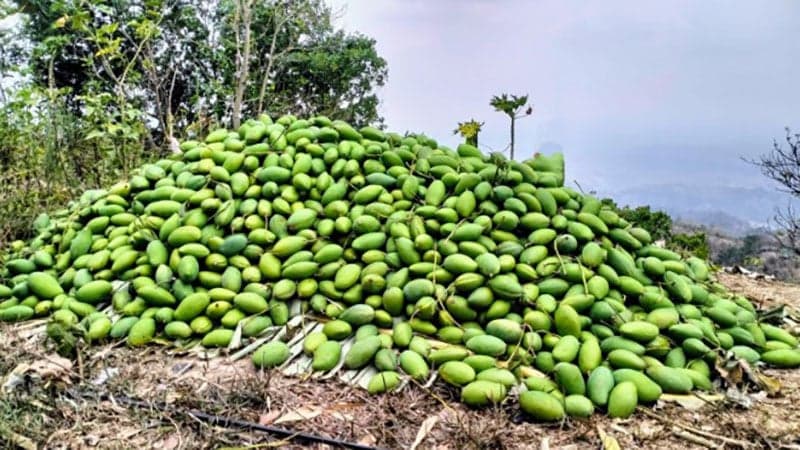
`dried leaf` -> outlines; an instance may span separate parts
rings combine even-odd
[[[294,410],[290,411],[273,422],[277,424],[300,421],[307,420],[318,416],[322,413],[322,409],[318,408],[308,407],[301,407]]]
[[[30,365],[26,363],[22,363],[13,369],[6,377],[3,381],[2,388],[2,392],[12,392],[17,386],[21,385],[26,380],[24,375],[30,366]]]
[[[162,442],[160,448],[167,450],[173,450],[179,447],[181,442],[179,437],[173,434],[171,435]]]
[[[368,446],[372,447],[373,446],[377,443],[377,439],[373,435],[368,433],[362,437],[357,440],[357,443],[362,445],[364,446]]]
[[[0,425],[0,434],[16,446],[22,449],[27,450],[37,450],[37,445],[30,439],[20,434],[16,433],[9,429],[5,428],[5,426]]]
[[[739,385],[742,383],[744,376],[744,372],[741,364],[737,364],[730,368],[725,379],[729,384],[734,386]]]
[[[725,399],[725,396],[718,394],[709,395],[698,393],[694,395],[663,394],[660,399],[664,401],[677,403],[684,408],[690,410],[696,410],[701,408],[712,402],[721,401]]]
[[[773,395],[778,393],[781,389],[781,385],[780,381],[772,377],[770,377],[759,372],[757,375],[758,383],[769,395]]]
[[[424,420],[420,427],[418,431],[415,439],[410,448],[410,450],[415,450],[424,440],[439,420],[439,416],[430,416]]]
[[[242,324],[245,322],[240,320],[236,327],[233,335],[227,347],[227,349],[229,352],[238,348],[241,347],[242,333]]]
[[[363,407],[364,403],[360,402],[339,402],[332,405],[325,410],[328,411],[338,411],[358,409]]]
[[[353,415],[349,414],[345,414],[338,412],[333,412],[329,415],[335,419],[343,421],[352,421],[353,419]]]
[[[44,379],[51,378],[60,378],[71,370],[73,366],[73,362],[56,354],[45,356],[45,359],[39,359],[32,363],[29,369],[30,371],[35,373]]]
[[[598,425],[597,430],[604,450],[622,450],[618,442],[614,437],[607,434],[602,427]]]
[[[273,423],[281,414],[279,410],[273,410],[265,414],[262,414],[259,416],[258,423],[262,425],[268,425]]]
[[[738,405],[746,409],[750,409],[753,405],[753,401],[750,396],[734,387],[732,387],[726,390],[726,399],[730,402]]]
[[[545,437],[541,440],[539,449],[542,450],[550,450],[549,439],[548,437]]]
[[[99,374],[91,382],[91,383],[98,386],[106,383],[110,379],[114,377],[119,374],[119,369],[114,367],[109,368],[103,368]]]

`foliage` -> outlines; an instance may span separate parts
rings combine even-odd
[[[710,254],[706,232],[696,232],[694,233],[676,233],[671,236],[667,246],[675,250],[680,250],[704,259],[708,259]]]
[[[378,98],[373,89],[377,86],[383,86],[386,79],[386,62],[376,53],[374,40],[359,34],[351,35],[339,31],[324,37],[312,44],[308,44],[306,50],[293,52],[285,58],[279,72],[275,73],[263,110],[273,114],[289,111],[297,115],[311,116],[319,114],[338,118],[362,126],[381,120],[377,114]]]
[[[649,231],[654,240],[669,240],[672,236],[672,220],[670,216],[662,211],[652,211],[650,206],[641,206],[633,208],[626,206],[620,210],[620,216],[629,222],[633,223]]]
[[[15,14],[17,26],[0,32],[0,244],[28,235],[31,219],[43,210],[63,206],[75,193],[119,179],[144,161],[160,157],[173,150],[177,140],[204,134],[210,128],[238,123],[240,113],[255,117],[258,113],[311,115],[324,114],[360,125],[379,122],[375,89],[383,85],[387,77],[386,61],[377,54],[374,40],[358,33],[346,33],[334,28],[332,11],[324,0],[116,0],[0,0],[0,19]]]
[[[780,190],[788,193],[796,198],[800,196],[800,133],[794,134],[787,127],[785,139],[786,148],[777,141],[773,141],[773,148],[769,153],[761,155],[758,159],[749,161],[758,166],[765,176],[778,183]],[[793,252],[796,256],[800,256],[800,217],[790,205],[786,209],[778,211],[774,219],[779,231],[774,235],[780,246]]]
[[[456,129],[453,132],[453,134],[459,134],[464,138],[466,143],[478,147],[478,136],[485,122],[479,122],[473,119],[470,120],[463,122],[459,122]]]
[[[717,258],[721,265],[731,266],[738,265],[752,267],[760,265],[758,255],[764,251],[764,245],[762,236],[755,234],[745,235],[738,245],[731,246],[727,247],[721,251]]]
[[[710,259],[710,250],[707,236],[705,232],[681,233],[673,233],[673,220],[665,211],[653,211],[649,205],[634,207],[626,206],[620,209],[611,198],[602,198],[601,204],[618,209],[620,216],[627,221],[645,229],[649,232],[654,240],[663,240],[668,248],[697,256],[704,259]]]
[[[523,110],[528,101],[528,95],[519,96],[515,95],[509,95],[505,93],[499,96],[493,96],[489,104],[494,107],[496,111],[506,114],[510,120],[510,159],[513,160],[515,151],[515,124],[517,119],[528,116],[532,114],[532,107],[528,105],[528,108]]]
[[[261,1],[249,0],[132,0],[116,2],[97,0],[21,0],[30,17],[26,30],[35,47],[32,59],[33,72],[38,83],[71,88],[75,108],[83,107],[80,96],[90,92],[119,92],[118,103],[129,103],[143,113],[142,121],[159,124],[148,129],[150,145],[161,145],[177,131],[190,128],[200,133],[214,123],[238,125],[239,116],[262,113],[326,114],[361,124],[378,121],[376,88],[385,84],[387,63],[376,53],[374,40],[359,34],[349,34],[333,29],[331,9],[321,0],[306,1],[286,0]]]
[[[0,244],[16,238],[28,237],[32,231],[29,226],[40,212],[62,206],[70,199],[89,187],[93,187],[109,181],[115,176],[115,164],[112,158],[104,157],[104,144],[97,139],[87,139],[86,136],[94,131],[94,124],[84,120],[77,120],[70,110],[64,95],[65,89],[53,90],[42,90],[34,87],[18,91],[13,99],[0,107],[2,114],[7,120],[0,122]]]

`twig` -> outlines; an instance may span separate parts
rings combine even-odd
[[[696,434],[707,438],[716,439],[729,444],[739,446],[743,448],[751,447],[749,443],[742,441],[725,437],[701,430],[692,427],[673,420],[669,419],[640,407],[639,411],[651,417],[667,423],[671,425],[679,427]]]
[[[170,412],[182,414],[194,419],[225,428],[239,428],[264,432],[282,437],[286,440],[294,440],[326,444],[337,447],[341,447],[358,450],[379,450],[374,447],[327,437],[270,426],[207,413],[197,410],[181,410],[162,403],[152,402],[147,402],[124,396],[115,397],[117,403],[127,406],[165,413]],[[110,396],[104,393],[98,396],[100,400],[108,400]],[[83,398],[98,398],[88,393],[82,393]]]
[[[708,440],[685,431],[676,430],[672,432],[676,436],[684,439],[696,444],[704,446],[710,448],[717,448],[720,446],[716,443]]]
[[[80,348],[78,348],[76,352],[77,359],[79,372],[79,378],[84,381],[84,373],[83,362],[82,353]]]

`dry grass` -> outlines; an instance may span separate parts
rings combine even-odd
[[[727,402],[717,402],[692,411],[673,403],[660,402],[652,408],[641,408],[630,420],[612,420],[598,414],[589,420],[569,420],[555,424],[530,423],[511,402],[493,409],[473,410],[457,403],[458,392],[437,382],[431,390],[413,385],[394,395],[372,396],[340,382],[286,377],[273,372],[256,372],[247,359],[230,364],[224,357],[205,360],[154,346],[134,351],[119,345],[83,350],[75,362],[60,359],[45,346],[31,324],[19,326],[0,325],[0,375],[6,380],[11,371],[27,369],[21,385],[0,396],[0,447],[14,448],[14,444],[36,443],[39,448],[167,449],[256,448],[336,448],[326,445],[281,440],[280,436],[209,424],[185,413],[193,410],[384,448],[409,448],[424,428],[420,449],[601,448],[599,429],[614,437],[623,448],[661,449],[716,448],[800,448],[800,371],[766,371],[783,385],[779,394],[756,402],[749,410]],[[722,282],[769,308],[782,301],[797,309],[800,304],[800,286],[755,281],[739,276],[719,274]],[[149,407],[134,407],[121,401],[127,396],[143,400]],[[92,383],[108,369],[116,373],[99,386]],[[104,391],[109,397],[98,397]]]

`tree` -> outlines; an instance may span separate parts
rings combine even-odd
[[[800,134],[793,134],[787,127],[785,139],[786,148],[778,140],[774,141],[772,150],[768,153],[761,155],[758,159],[748,161],[759,167],[762,173],[772,180],[778,183],[780,191],[786,192],[796,198],[800,196]],[[800,256],[800,218],[790,204],[786,209],[777,211],[774,220],[779,230],[775,237],[781,247],[793,252],[796,256]]]
[[[32,218],[43,210],[58,208],[79,193],[120,179],[130,169],[174,149],[177,140],[201,136],[214,126],[236,127],[242,117],[256,117],[259,113],[307,115],[323,114],[359,125],[380,122],[375,89],[386,82],[386,61],[377,54],[374,40],[357,33],[346,33],[335,28],[331,9],[325,0],[0,0],[0,19],[15,14],[20,20],[3,21],[17,26],[0,29],[0,243],[30,235]]]
[[[750,266],[752,262],[758,259],[758,255],[762,252],[763,248],[762,240],[761,236],[753,234],[749,234],[734,245],[724,248],[720,253],[718,259],[720,264],[730,266],[737,265]]]
[[[515,146],[515,123],[517,119],[528,116],[532,114],[532,107],[528,105],[528,108],[523,110],[528,101],[528,95],[520,96],[515,95],[501,94],[503,95],[491,97],[490,105],[494,107],[496,111],[506,114],[510,119],[510,159],[514,160]]]
[[[677,250],[682,250],[690,254],[708,260],[710,253],[706,232],[695,232],[693,233],[677,233],[672,235],[668,243],[668,247]]]
[[[459,122],[456,129],[453,132],[453,134],[459,134],[464,138],[466,143],[478,147],[478,136],[485,122],[479,122],[473,119],[470,120],[463,122]]]
[[[662,211],[652,211],[650,206],[641,206],[633,208],[626,206],[619,210],[619,215],[629,222],[646,229],[651,235],[654,240],[670,240],[672,236],[672,220],[670,216]]]
[[[33,47],[30,66],[33,78],[38,85],[69,89],[69,102],[76,114],[83,114],[86,104],[83,96],[108,92],[115,93],[116,104],[104,105],[119,111],[123,102],[143,114],[139,122],[147,124],[145,137],[150,147],[161,147],[175,134],[188,128],[200,134],[214,122],[237,127],[243,117],[257,115],[262,112],[303,115],[326,114],[359,124],[379,121],[375,89],[386,82],[386,62],[375,52],[375,41],[357,33],[350,34],[334,29],[331,8],[322,0],[54,0],[16,0],[26,16],[25,32]]]

